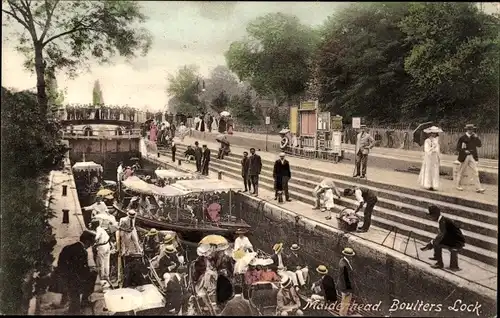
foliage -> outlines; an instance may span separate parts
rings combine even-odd
[[[228,106],[230,101],[230,97],[228,95],[225,91],[221,91],[216,97],[212,99],[211,104],[212,109],[217,112],[221,112],[225,110]]]
[[[195,65],[185,65],[179,69],[176,75],[169,75],[168,82],[167,93],[177,100],[173,106],[176,113],[187,115],[198,115],[205,110],[201,101],[200,103],[199,95],[202,89],[198,72],[198,67]]]
[[[230,112],[232,116],[242,123],[252,125],[257,123],[258,119],[254,111],[252,103],[252,98],[250,92],[246,91],[243,95],[237,95],[232,97],[229,106]]]
[[[97,79],[94,84],[92,95],[93,99],[93,105],[100,105],[104,104],[103,96],[99,81]]]
[[[410,102],[403,107],[408,117],[420,116],[422,111],[432,120],[443,118],[461,125],[465,121],[474,121],[482,126],[497,127],[498,93],[498,82],[499,74],[498,61],[500,54],[498,26],[500,21],[497,17],[480,12],[475,3],[456,3],[439,2],[435,3],[412,3],[408,15],[399,25],[406,35],[407,43],[412,45],[411,53],[405,59],[405,70],[411,76],[415,91],[419,95],[418,104]]]
[[[26,92],[11,93],[2,87],[2,151],[2,185],[1,192],[2,218],[1,229],[2,233],[1,250],[2,268],[1,283],[3,292],[0,297],[1,306],[3,314],[21,314],[26,313],[26,307],[31,295],[30,278],[35,270],[40,272],[42,276],[48,272],[53,261],[51,253],[55,243],[55,239],[48,221],[53,216],[51,211],[46,208],[43,200],[44,194],[41,186],[47,171],[53,168],[56,163],[61,159],[65,150],[63,146],[59,144],[58,125],[42,116],[34,94]],[[28,277],[28,282],[22,282]]]
[[[211,107],[215,112],[219,113],[227,108],[231,97],[241,93],[241,90],[236,77],[226,66],[219,65],[212,70],[207,80],[206,78],[206,90],[203,94],[203,100],[209,101]]]
[[[239,79],[243,81],[249,81],[252,86],[259,94],[271,96],[275,98],[288,98],[304,91],[309,77],[309,65],[311,61],[311,55],[315,46],[317,38],[316,33],[311,28],[301,24],[298,18],[280,13],[273,13],[258,18],[250,23],[247,27],[248,38],[243,40],[231,43],[229,50],[225,53],[226,61],[230,70],[236,73]]]
[[[38,101],[43,113],[47,111],[47,97],[45,89],[45,75],[46,67],[66,70],[71,75],[75,75],[81,66],[87,66],[90,59],[96,59],[104,64],[110,62],[113,56],[118,55],[128,58],[134,57],[139,50],[145,55],[151,46],[151,37],[145,29],[138,27],[147,19],[141,12],[140,3],[135,1],[71,1],[49,0],[40,1],[18,0],[3,0],[2,10],[4,19],[9,23],[16,21],[24,30],[15,34],[18,41],[17,50],[25,55],[26,59],[25,66],[31,70],[35,69],[37,76],[37,93]]]
[[[46,77],[46,90],[47,94],[48,102],[50,106],[50,110],[56,111],[63,106],[65,98],[65,92],[59,89],[58,85],[57,80],[53,71],[47,68]]]

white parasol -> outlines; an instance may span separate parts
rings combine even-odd
[[[117,313],[120,312],[128,312],[136,310],[142,306],[142,293],[134,289],[128,288],[122,288],[120,289],[110,290],[104,294],[104,298],[106,307],[109,311]]]
[[[223,111],[219,114],[222,116],[230,116],[230,113],[227,111]]]

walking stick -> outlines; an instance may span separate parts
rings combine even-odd
[[[123,282],[122,273],[123,275],[121,252],[121,244],[120,235],[120,231],[119,229],[116,233],[117,251],[117,255],[118,259],[117,260],[117,280],[119,288],[121,288]]]

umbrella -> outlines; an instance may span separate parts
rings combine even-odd
[[[230,113],[227,111],[223,111],[219,114],[222,116],[230,116]]]
[[[416,129],[414,130],[412,134],[413,138],[413,142],[417,143],[420,146],[422,146],[426,138],[427,138],[425,133],[422,131],[433,126],[433,122],[426,122],[418,125]]]
[[[209,236],[205,236],[199,243],[200,244],[207,244],[220,246],[221,245],[228,245],[228,243],[227,239],[222,236],[218,235],[207,235]]]
[[[108,186],[116,186],[117,184],[117,182],[112,180],[104,180],[104,183]]]
[[[134,289],[128,288],[122,288],[120,289],[110,290],[104,294],[104,298],[107,309],[112,312],[127,312],[136,310],[142,306],[142,296],[140,292]]]
[[[97,196],[106,197],[112,195],[113,195],[114,192],[108,189],[103,189],[99,190],[96,194]]]
[[[228,144],[229,142],[227,141],[227,137],[225,135],[221,134],[220,134],[216,137],[216,141],[221,143]]]

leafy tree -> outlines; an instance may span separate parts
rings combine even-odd
[[[252,97],[248,91],[243,94],[234,96],[231,99],[229,106],[230,111],[233,117],[234,117],[241,123],[249,125],[253,125],[257,123],[258,119],[254,112],[252,101]]]
[[[230,101],[230,97],[228,95],[225,91],[221,91],[216,97],[212,99],[211,104],[212,109],[217,112],[221,112],[225,110],[228,106]]]
[[[168,82],[167,93],[176,99],[176,102],[173,106],[176,113],[187,115],[198,115],[204,111],[204,106],[201,102],[199,96],[202,91],[203,82],[200,81],[200,77],[198,74],[198,66],[194,65],[186,65],[179,69],[176,75],[169,75]]]
[[[464,121],[474,120],[483,126],[498,127],[497,117],[498,105],[498,91],[500,40],[498,29],[500,21],[497,16],[481,13],[475,3],[459,3],[438,2],[434,3],[411,3],[408,16],[401,22],[400,26],[412,48],[405,60],[404,68],[411,77],[415,93],[419,98],[410,99],[403,109],[409,118],[425,115],[426,119],[435,120],[445,118],[447,122],[462,125]]]
[[[404,41],[404,34],[398,29],[398,23],[406,16],[408,3],[357,3],[346,8],[328,19],[322,31],[322,42],[316,56],[312,93],[318,96],[321,104],[326,105],[326,109],[347,119],[353,116],[365,117],[370,120],[379,120],[379,122],[389,122],[400,121],[400,106],[406,97],[406,88],[409,84],[409,78],[404,69],[404,56],[409,51],[409,47]]]
[[[99,81],[97,79],[94,84],[93,91],[93,105],[97,105],[104,104],[103,96]]]
[[[300,23],[299,19],[295,16],[291,16],[280,13],[273,13],[257,18],[248,25],[246,30],[248,35],[246,39],[231,43],[229,49],[225,54],[227,64],[230,70],[236,73],[239,79],[243,81],[249,81],[253,88],[261,95],[271,96],[277,106],[290,97],[304,92],[310,73],[309,65],[311,61],[311,56],[317,40],[317,34],[313,29]]]
[[[48,102],[51,107],[49,107],[52,111],[56,111],[62,107],[65,99],[65,92],[59,89],[56,77],[53,68],[47,68],[46,75],[46,90],[47,94]]]
[[[147,30],[137,27],[147,19],[141,12],[140,3],[135,1],[71,1],[49,0],[40,1],[18,0],[5,0],[2,7],[3,17],[8,23],[17,22],[24,30],[15,34],[18,41],[17,50],[26,56],[25,66],[29,69],[35,70],[37,81],[37,99],[43,115],[46,113],[48,104],[46,89],[45,75],[47,67],[53,67],[57,69],[64,69],[74,76],[81,66],[86,66],[91,59],[96,59],[100,62],[110,62],[112,57],[118,54],[127,58],[133,58],[138,50],[146,54],[151,44],[151,38]]]
[[[227,108],[231,97],[242,92],[237,79],[233,73],[225,66],[219,65],[212,70],[207,80],[206,78],[206,90],[203,94],[203,100],[210,101],[210,105],[213,111],[219,113]]]
[[[34,271],[39,271],[42,277],[49,272],[53,261],[51,253],[55,244],[55,239],[48,221],[54,215],[45,206],[43,184],[47,184],[46,175],[63,156],[66,149],[59,142],[58,126],[56,122],[43,116],[36,100],[36,95],[28,92],[12,93],[2,88],[2,160],[1,176],[2,180],[1,194],[2,214],[1,230],[2,234],[1,251],[2,267],[0,305],[4,314],[25,314],[31,296]],[[37,284],[39,292],[46,287],[40,280]]]

